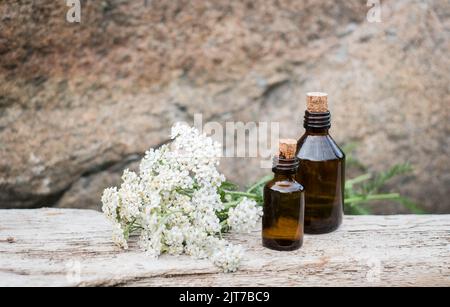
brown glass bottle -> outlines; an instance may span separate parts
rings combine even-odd
[[[288,158],[282,156],[274,158],[274,164],[273,171],[275,175],[273,180],[267,183],[264,188],[264,209],[262,235],[263,246],[272,249],[282,251],[289,251],[301,248],[303,241],[304,198],[304,188],[295,180],[298,164],[298,160],[295,156],[296,141],[294,140],[292,157]]]
[[[345,176],[345,155],[328,133],[331,126],[331,115],[327,108],[326,98],[327,94],[317,93],[312,93],[308,95],[308,108],[317,112],[305,111],[304,123],[305,133],[299,140],[297,146],[297,156],[299,159],[299,165],[296,180],[305,187],[305,218],[304,227],[305,233],[314,234],[318,234],[331,232],[337,229],[342,222],[343,216],[343,207]],[[311,97],[317,97],[319,94],[319,104],[322,99],[322,105],[316,106],[310,101]]]

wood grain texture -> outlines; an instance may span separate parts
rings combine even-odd
[[[187,256],[162,256],[158,261],[149,258],[132,244],[127,252],[115,247],[110,238],[110,226],[101,213],[86,210],[52,209],[32,210],[0,210],[0,286],[379,286],[450,286],[450,215],[346,216],[342,228],[332,234],[312,236],[306,236],[303,248],[294,252],[276,252],[261,247],[259,229],[250,234],[238,236],[233,235],[228,238],[247,247],[246,258],[240,271],[232,274],[221,273],[207,260],[195,260]]]

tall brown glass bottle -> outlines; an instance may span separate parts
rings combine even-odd
[[[262,233],[263,246],[276,250],[283,251],[290,251],[300,248],[303,242],[304,201],[304,189],[295,179],[298,164],[298,160],[295,156],[296,148],[296,140],[280,140],[280,155],[274,159],[274,165],[273,170],[275,175],[273,180],[267,183],[264,188],[264,209]]]
[[[345,155],[328,133],[331,126],[331,115],[328,110],[327,99],[327,94],[323,93],[309,93],[307,97],[307,111],[305,112],[304,123],[305,133],[299,140],[297,144],[297,156],[300,160],[296,180],[305,187],[305,221],[304,225],[305,233],[314,234],[318,234],[331,232],[337,229],[342,222],[343,216],[343,207],[345,176]]]

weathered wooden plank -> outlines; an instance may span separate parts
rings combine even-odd
[[[187,256],[163,256],[158,260],[152,260],[132,245],[129,251],[123,251],[115,247],[110,240],[110,226],[101,213],[85,210],[51,209],[31,210],[0,210],[0,286],[133,286],[137,285],[154,286],[366,286],[426,286],[450,286],[450,215],[347,216],[341,229],[329,235],[306,236],[303,248],[294,252],[276,252],[261,247],[259,230],[255,230],[253,234],[229,237],[233,242],[243,244],[247,249],[247,258],[240,271],[232,274],[219,273],[208,260],[195,260]]]

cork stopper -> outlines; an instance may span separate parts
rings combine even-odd
[[[317,92],[309,92],[311,93],[307,93],[307,111],[311,112],[312,113],[323,113],[328,111],[328,95],[327,93]]]
[[[291,159],[295,158],[297,143],[297,141],[293,139],[280,139],[279,144],[279,157],[285,159]]]

